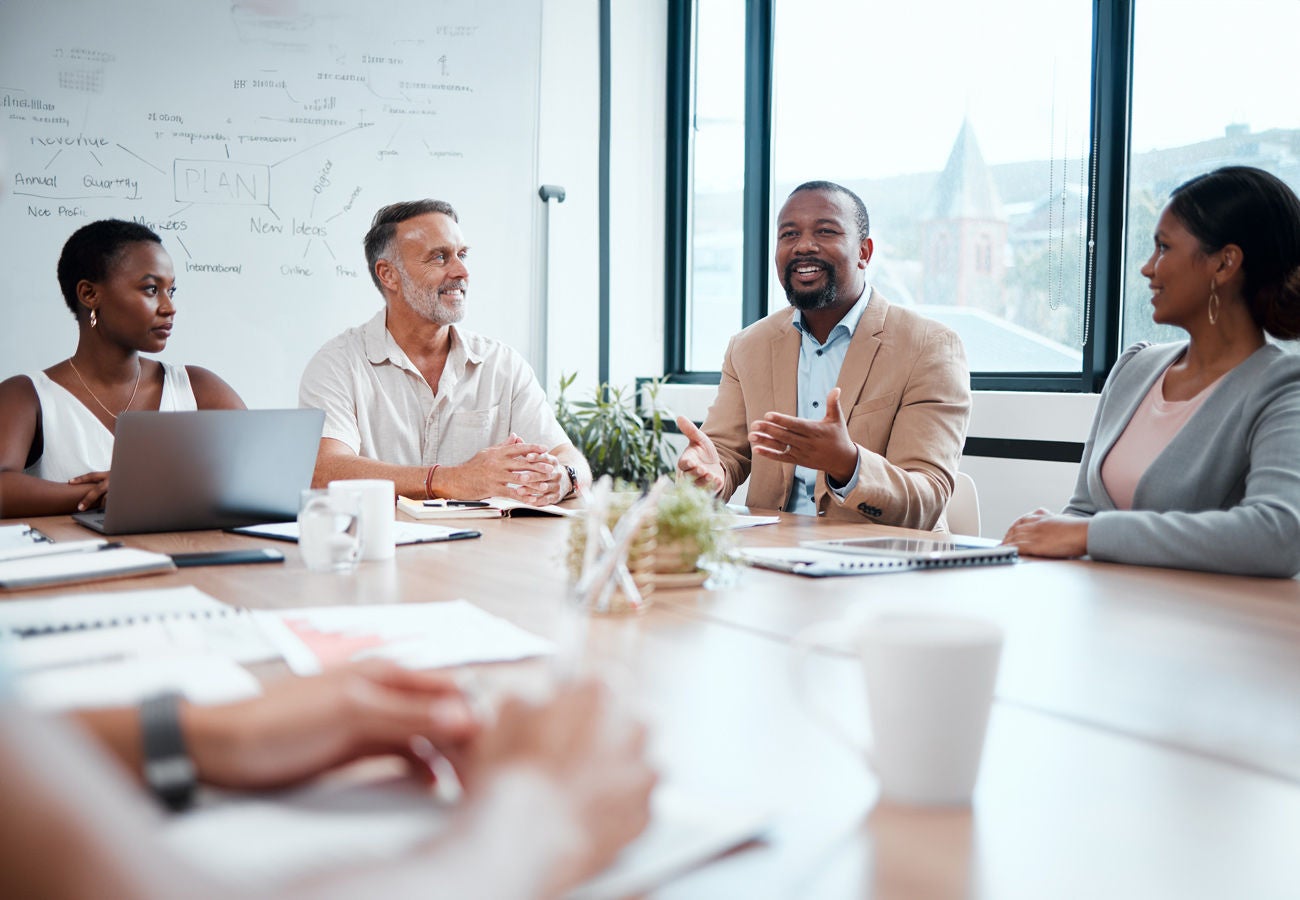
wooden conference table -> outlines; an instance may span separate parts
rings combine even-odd
[[[662,885],[655,897],[1144,897],[1300,897],[1300,582],[1229,577],[1082,562],[1028,561],[1014,566],[817,579],[746,569],[728,589],[659,591],[645,616],[593,618],[584,646],[584,666],[607,675],[653,727],[653,754],[665,781],[716,803],[761,804],[773,813],[766,838]],[[790,638],[811,623],[898,609],[960,611],[998,621],[1007,635],[979,784],[972,809],[925,811],[878,804],[876,782],[856,758],[813,723],[796,696],[788,671]],[[115,583],[117,587],[154,588],[191,584],[226,602],[257,608],[443,600],[463,597],[536,633],[557,638],[566,627],[564,553],[567,522],[553,518],[476,522],[481,540],[399,548],[395,562],[363,564],[347,577],[308,573],[289,544],[286,564],[197,569]],[[809,668],[812,688],[851,723],[865,721],[858,664],[828,653]],[[903,531],[782,516],[782,523],[739,532],[741,543],[777,546],[807,539]],[[213,531],[125,537],[127,544],[168,553],[252,546],[262,542]],[[506,690],[549,678],[546,661],[477,667],[482,681]],[[64,517],[29,520],[56,540],[85,538],[85,532]],[[67,592],[66,588],[21,593],[22,598]]]

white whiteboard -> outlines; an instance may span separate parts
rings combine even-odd
[[[541,1],[333,0],[0,0],[0,170],[6,187],[0,203],[0,378],[51,366],[75,349],[76,326],[59,293],[55,270],[62,243],[79,226],[107,216],[141,221],[159,231],[176,266],[178,313],[165,359],[209,367],[231,383],[250,406],[295,406],[298,380],[306,361],[328,338],[373,316],[383,302],[368,276],[360,243],[376,208],[398,200],[434,197],[454,204],[471,251],[467,325],[528,351],[535,224],[538,211],[536,163]]]

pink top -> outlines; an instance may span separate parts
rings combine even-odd
[[[1157,379],[1143,399],[1130,421],[1103,461],[1100,473],[1103,485],[1118,510],[1131,510],[1138,481],[1155,458],[1161,453],[1187,421],[1203,404],[1219,383],[1219,378],[1187,401],[1164,400],[1163,388],[1167,369]]]

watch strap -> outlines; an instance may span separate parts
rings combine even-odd
[[[564,465],[563,467],[569,480],[570,486],[569,490],[561,499],[565,499],[575,494],[578,490],[578,486],[576,469],[571,465]]]
[[[192,801],[196,783],[196,771],[185,744],[180,722],[180,693],[170,692],[149,697],[143,701],[140,708],[140,723],[142,740],[143,776],[145,783],[168,809],[178,811],[187,808]]]

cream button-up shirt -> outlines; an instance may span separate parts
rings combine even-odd
[[[436,394],[386,328],[386,310],[380,310],[369,322],[346,331],[323,346],[307,365],[300,384],[299,405],[325,411],[324,436],[344,443],[359,455],[399,465],[460,465],[481,449],[504,443],[512,432],[527,442],[542,444],[549,450],[568,441],[529,365],[519,353],[499,341],[451,326],[451,345]]]

